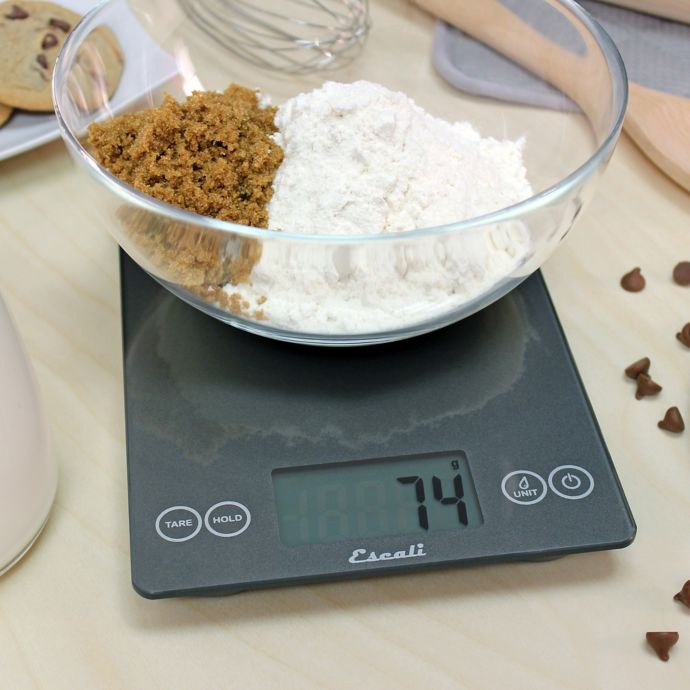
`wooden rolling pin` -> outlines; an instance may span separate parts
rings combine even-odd
[[[603,56],[588,32],[583,29],[581,33],[587,49],[585,55],[576,55],[569,52],[537,31],[496,0],[413,0],[417,5],[458,28],[549,82],[568,96],[581,107],[598,132],[603,124],[599,100],[607,88],[608,72]],[[690,190],[690,100],[630,83],[630,99],[624,127],[626,131],[644,153],[665,173],[685,189]]]

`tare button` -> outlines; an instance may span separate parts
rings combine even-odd
[[[155,523],[155,528],[159,536],[165,540],[171,542],[183,542],[191,539],[199,533],[202,524],[201,515],[195,510],[189,507],[180,505],[171,507],[161,512],[158,516]]]
[[[503,479],[501,486],[502,491],[506,498],[514,503],[521,505],[531,505],[540,502],[545,496],[547,492],[547,485],[544,479],[539,475],[533,472],[526,470],[517,470],[506,475]]]
[[[205,525],[209,532],[220,537],[233,537],[238,535],[245,531],[249,526],[251,521],[251,515],[247,507],[240,503],[232,501],[223,501],[212,506],[206,513],[204,520]]]

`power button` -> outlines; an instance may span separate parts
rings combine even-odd
[[[548,478],[549,487],[557,495],[563,498],[571,500],[578,500],[586,497],[593,491],[594,485],[594,480],[591,474],[583,468],[575,465],[563,465],[554,469],[550,474]]]
[[[564,475],[562,476],[560,480],[563,487],[567,490],[573,491],[577,491],[582,485],[582,479],[577,475],[569,471]]]

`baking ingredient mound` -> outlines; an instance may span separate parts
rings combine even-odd
[[[130,241],[153,271],[219,307],[277,328],[321,335],[349,335],[396,330],[448,315],[517,274],[531,253],[529,234],[520,221],[506,221],[458,231],[449,230],[406,238],[405,231],[454,223],[510,206],[532,195],[522,157],[524,142],[483,138],[469,122],[451,123],[431,116],[405,95],[368,81],[345,84],[330,82],[315,90],[295,96],[276,110],[250,90],[233,84],[223,93],[197,92],[181,104],[168,97],[161,107],[119,117],[90,127],[89,140],[97,160],[122,180],[159,199],[204,215],[298,235],[280,240],[223,236],[191,223],[172,222],[157,213],[123,207],[119,215]],[[387,241],[346,241],[351,236],[390,235]],[[321,235],[316,241],[299,235]]]
[[[232,84],[223,92],[194,92],[181,104],[168,95],[159,107],[122,115],[102,123],[94,123],[88,128],[89,143],[99,163],[120,179],[159,200],[199,214],[246,225],[265,227],[268,221],[266,207],[271,198],[274,175],[282,160],[282,149],[270,138],[275,131],[275,108],[261,108],[255,91]]]
[[[292,98],[278,108],[275,140],[285,152],[273,182],[274,193],[269,206],[269,229],[325,235],[372,235],[397,232],[452,223],[510,206],[532,195],[522,158],[523,143],[484,138],[468,122],[451,123],[431,116],[405,95],[367,81],[348,84],[326,82],[321,88]],[[364,333],[403,328],[445,314],[481,294],[510,275],[525,261],[530,249],[529,236],[521,223],[512,221],[472,230],[451,231],[393,242],[335,244],[264,241],[261,257],[247,283],[226,288],[254,307],[260,305],[270,324],[280,328],[324,334]]]

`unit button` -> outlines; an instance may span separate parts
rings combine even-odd
[[[547,485],[543,478],[539,475],[533,472],[526,470],[517,470],[506,475],[503,480],[501,486],[502,491],[508,500],[520,505],[530,505],[538,503],[545,497],[547,490]]]
[[[592,476],[588,471],[581,467],[573,465],[562,465],[553,470],[550,474],[548,479],[549,485],[553,492],[559,496],[566,499],[575,500],[584,498],[592,492],[594,487],[594,481]]]
[[[201,515],[195,509],[185,506],[173,506],[161,512],[158,516],[155,523],[155,528],[160,537],[167,541],[174,542],[183,542],[191,539],[199,533],[202,523]]]
[[[251,521],[251,515],[248,509],[243,504],[232,501],[223,501],[212,506],[206,513],[204,520],[206,528],[213,534],[220,537],[233,537],[238,535],[245,531],[249,526]]]

